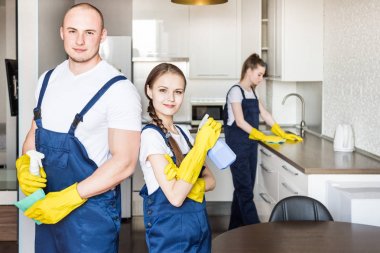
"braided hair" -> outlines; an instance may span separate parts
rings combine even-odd
[[[163,124],[162,119],[159,118],[154,108],[152,99],[148,96],[147,92],[148,88],[152,89],[155,82],[158,78],[167,73],[175,74],[182,77],[186,88],[186,79],[182,71],[176,66],[172,64],[168,63],[161,63],[153,68],[149,74],[145,83],[145,94],[149,101],[149,105],[148,106],[147,111],[152,119],[154,124],[158,126],[164,133],[168,138],[169,142],[169,146],[174,154],[176,158],[176,164],[178,167],[181,163],[184,157],[177,143]]]

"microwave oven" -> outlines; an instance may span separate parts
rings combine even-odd
[[[225,99],[199,99],[195,100],[191,100],[191,125],[194,126],[198,126],[200,123],[205,114],[207,114],[214,119],[222,124],[223,124],[223,108],[225,103]]]

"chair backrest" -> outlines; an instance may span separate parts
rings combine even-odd
[[[330,213],[326,207],[320,202],[312,198],[305,196],[292,196],[283,199],[278,202],[273,209],[270,217],[268,222],[281,221],[334,221]]]

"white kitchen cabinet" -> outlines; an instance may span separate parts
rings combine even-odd
[[[323,81],[323,0],[268,0],[268,69],[268,74],[269,78],[285,81]]]
[[[257,174],[259,178],[258,179],[260,185],[265,192],[264,193],[268,195],[272,200],[277,201],[278,201],[278,169],[276,165],[276,160],[274,155],[269,151],[263,147],[260,146],[259,150],[260,156],[261,158],[257,168],[258,172]]]
[[[190,39],[189,43],[190,59],[190,78],[199,79],[235,79],[239,77],[240,63],[240,47],[238,43],[238,23],[240,8],[237,6],[240,5],[240,0],[231,0],[224,4],[204,6],[190,6]]]
[[[263,146],[259,144],[258,153],[257,180],[254,191],[254,198],[258,213],[261,221],[268,221],[273,208],[278,201],[289,196],[302,195],[308,195],[308,176],[304,174],[285,161]]]
[[[270,215],[273,208],[278,200],[278,170],[274,163],[274,154],[259,144],[258,153],[258,163],[257,170],[256,181],[254,189],[254,199],[259,217],[262,222],[268,221]]]
[[[189,48],[189,7],[186,5],[175,4],[165,0],[133,0],[133,32],[133,57],[170,57],[174,58],[179,57],[188,57],[189,53],[188,46]]]

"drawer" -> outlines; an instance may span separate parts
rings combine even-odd
[[[259,193],[254,196],[254,201],[256,206],[259,217],[261,222],[267,222],[269,219],[271,213],[276,203],[273,199],[265,190],[261,185],[257,185],[258,189],[257,193]]]
[[[267,193],[276,201],[278,200],[278,174],[277,170],[274,166],[269,163],[265,164],[261,162],[258,166],[257,169],[259,170],[258,174],[259,176],[258,181],[262,188],[264,188]]]
[[[307,185],[308,179],[307,175],[306,175],[291,165],[283,161],[279,164],[278,170],[279,176],[282,176],[288,182],[297,186],[297,188],[303,191],[303,192],[307,192]]]
[[[273,164],[275,161],[276,156],[270,151],[261,145],[259,145],[258,150],[259,155],[261,159],[261,162],[265,164]]]
[[[301,186],[294,183],[294,181],[292,181],[285,177],[281,175],[279,175],[279,200],[291,196],[302,195],[306,196],[307,194],[307,188],[306,190]]]

